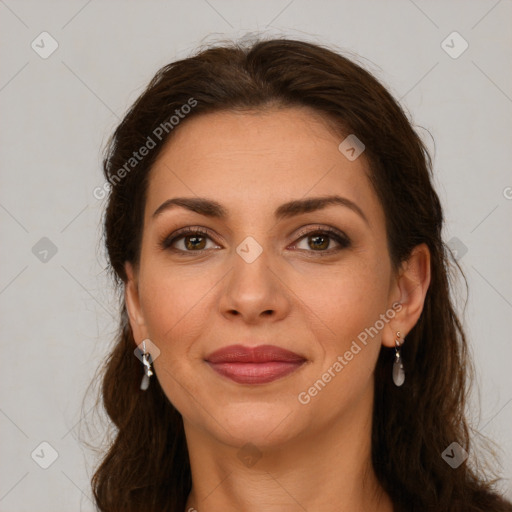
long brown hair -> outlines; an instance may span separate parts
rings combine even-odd
[[[379,481],[392,500],[396,511],[512,511],[512,505],[499,496],[495,484],[481,469],[470,445],[470,432],[464,413],[472,370],[466,339],[451,296],[450,281],[457,269],[442,239],[443,212],[432,182],[432,166],[429,152],[397,102],[369,72],[345,57],[321,45],[290,39],[257,40],[250,43],[228,43],[204,49],[192,56],[161,68],[118,126],[108,144],[103,169],[110,188],[104,223],[106,246],[112,274],[121,293],[127,278],[124,267],[126,261],[138,264],[148,174],[162,147],[187,119],[209,112],[277,107],[309,107],[315,109],[342,134],[354,133],[366,146],[365,154],[370,164],[369,177],[385,210],[388,247],[395,270],[417,244],[426,243],[431,253],[431,281],[421,316],[401,350],[408,377],[402,388],[394,386],[390,377],[394,351],[383,347],[376,365],[372,444],[372,463]],[[182,417],[168,400],[155,377],[146,393],[139,390],[143,366],[134,355],[135,343],[128,320],[122,292],[120,296],[120,325],[115,345],[101,371],[103,375],[101,395],[105,410],[115,426],[115,436],[91,480],[97,507],[103,512],[183,511],[192,482]],[[454,470],[440,455],[454,441],[470,453],[470,459]],[[132,162],[133,152],[152,145],[145,158]],[[183,114],[177,124],[170,119],[177,110]]]

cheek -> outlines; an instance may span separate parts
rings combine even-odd
[[[311,287],[302,289],[300,296],[307,306],[306,310],[311,310],[311,329],[316,331],[316,338],[321,354],[316,362],[314,373],[301,390],[304,396],[322,410],[326,417],[358,406],[363,396],[369,393],[373,386],[372,378],[377,359],[381,349],[381,332],[383,325],[380,317],[386,312],[387,298],[387,283],[385,272],[380,279],[376,268],[367,268],[360,272],[353,267],[322,281],[323,287],[312,292],[306,293]],[[331,412],[332,404],[337,405]]]
[[[208,300],[207,292],[214,284],[203,280],[197,272],[194,276],[180,269],[171,269],[159,268],[155,265],[144,276],[140,286],[141,302],[148,332],[155,344],[161,344],[168,349],[173,340],[180,340],[192,336],[195,325],[199,331],[203,327],[198,317],[204,311],[204,305]],[[184,349],[183,344],[175,343],[176,347]]]
[[[143,312],[149,337],[160,350],[160,354],[154,365],[157,376],[166,394],[179,410],[187,408],[188,393],[184,393],[184,389],[194,393],[195,381],[202,359],[201,345],[196,341],[204,339],[212,322],[214,308],[218,305],[216,297],[225,272],[207,265],[180,265],[153,258],[142,271],[139,286],[139,290]],[[180,402],[185,398],[185,404]]]
[[[196,395],[194,379],[195,371],[191,355],[194,340],[200,338],[205,328],[208,295],[204,296],[211,287],[197,277],[185,276],[183,272],[161,268],[157,269],[155,264],[146,274],[140,285],[141,302],[149,338],[160,349],[160,355],[154,362],[156,377],[169,400],[182,414],[189,415],[193,413],[190,404],[190,393]]]
[[[363,331],[373,325],[382,313],[386,311],[388,296],[388,275],[385,268],[376,258],[372,261],[356,256],[337,268],[315,270],[302,274],[293,287],[294,292],[307,307],[305,308],[326,332],[331,346],[324,346],[325,351],[341,350]]]
[[[328,277],[319,273],[301,281],[301,288],[297,294],[306,305],[305,311],[311,311],[311,329],[317,332],[316,338],[322,354],[318,361],[314,377],[306,385],[303,391],[314,396],[319,407],[323,404],[328,407],[335,402],[341,408],[356,404],[372,384],[372,376],[381,347],[381,333],[384,326],[380,316],[386,312],[389,289],[389,274],[384,262],[376,258],[366,258],[360,255],[330,273]]]

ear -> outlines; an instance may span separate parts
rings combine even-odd
[[[125,301],[128,314],[132,331],[136,345],[148,337],[146,325],[140,304],[138,286],[138,277],[135,267],[129,262],[125,262],[125,271],[127,276],[127,280],[125,283]]]
[[[396,332],[400,331],[400,338],[402,341],[411,330],[417,322],[422,312],[427,291],[430,284],[431,275],[430,262],[430,252],[427,245],[423,243],[417,246],[413,249],[409,258],[403,262],[393,285],[390,296],[395,298],[394,302],[399,302],[402,307],[394,308],[396,313],[394,318],[387,324],[382,336],[382,345],[389,347],[395,347]]]

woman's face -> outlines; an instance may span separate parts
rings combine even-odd
[[[187,430],[238,447],[250,442],[261,448],[312,435],[335,423],[348,432],[369,425],[373,400],[373,372],[382,342],[392,346],[395,331],[393,303],[401,299],[387,249],[384,213],[367,177],[368,168],[364,153],[354,160],[351,150],[342,153],[338,147],[343,139],[334,135],[313,110],[292,108],[248,113],[217,112],[186,120],[176,131],[151,170],[146,203],[140,262],[135,270],[127,263],[129,279],[125,292],[136,344],[148,337],[161,352],[154,362],[155,375],[168,398],[181,413]],[[251,359],[250,351],[231,350],[215,359],[211,353],[237,344],[249,348],[267,344],[294,353],[285,356],[276,349],[263,350],[260,359]],[[167,202],[175,197],[216,202],[201,213]],[[303,201],[336,196],[343,199],[316,207],[302,208]],[[208,235],[185,233],[186,228],[200,228]],[[225,215],[213,215],[219,206]]]

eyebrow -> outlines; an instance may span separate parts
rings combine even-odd
[[[347,198],[335,195],[324,196],[295,200],[282,204],[275,210],[274,215],[276,220],[280,220],[320,210],[332,205],[337,205],[349,208],[361,217],[369,227],[369,222],[365,214],[357,204]],[[152,216],[154,218],[164,212],[177,206],[181,207],[202,215],[209,217],[221,219],[225,219],[229,216],[227,210],[218,202],[207,198],[195,197],[179,197],[166,200],[156,209]]]

